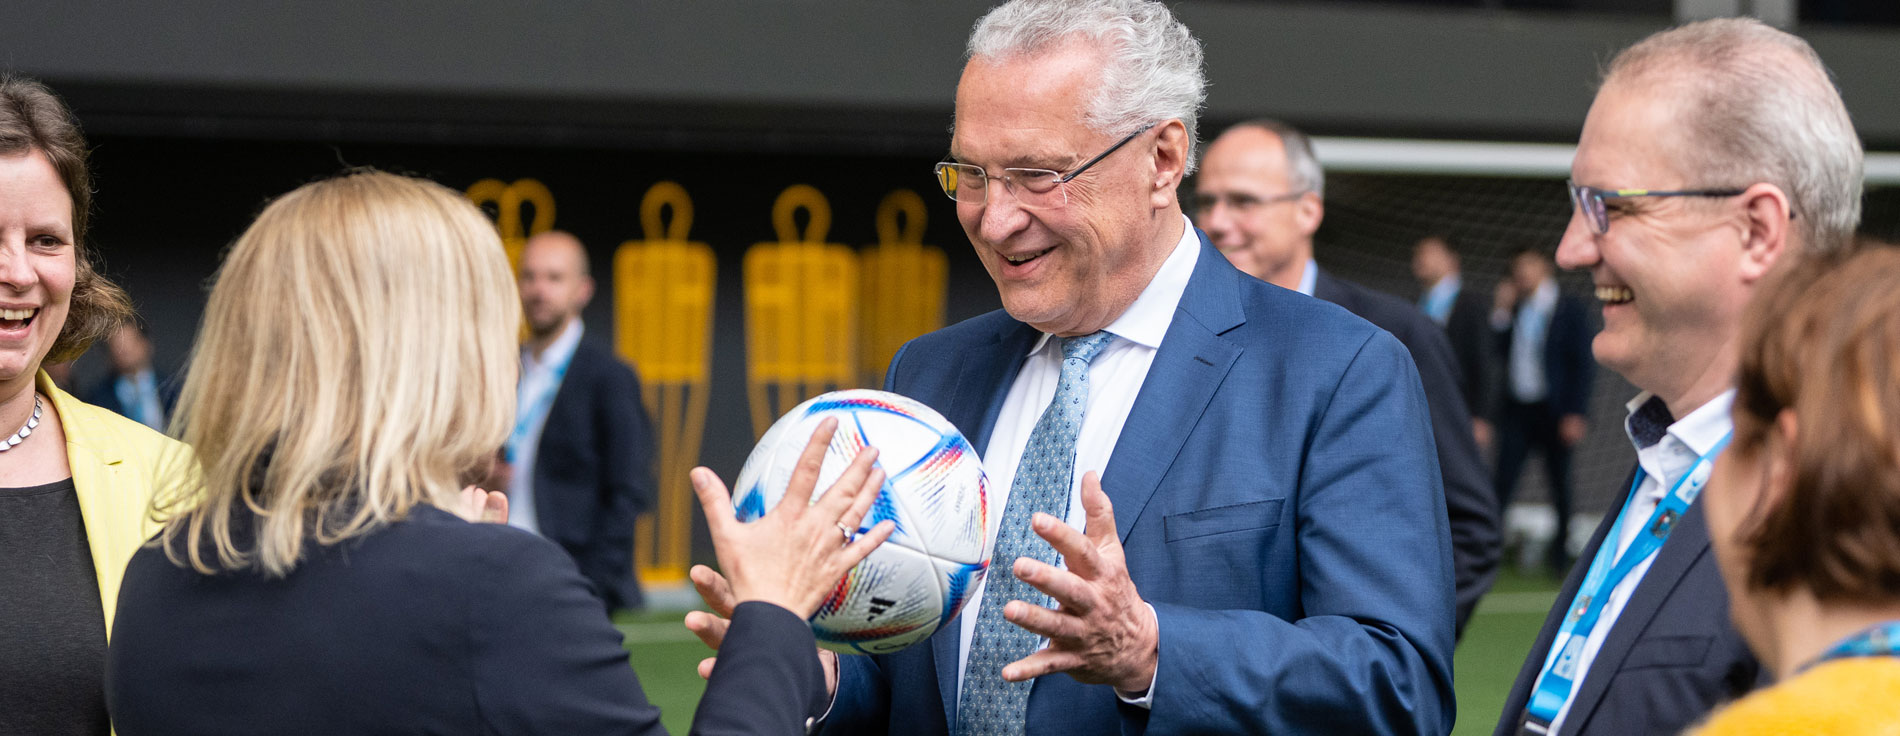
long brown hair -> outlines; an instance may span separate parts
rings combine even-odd
[[[72,219],[75,243],[75,281],[67,318],[43,362],[60,363],[79,357],[92,343],[107,336],[115,327],[134,318],[134,311],[125,291],[94,270],[87,238],[92,196],[87,144],[76,120],[64,103],[45,85],[30,79],[0,75],[0,155],[13,156],[36,150],[47,157],[65,185],[73,203]]]

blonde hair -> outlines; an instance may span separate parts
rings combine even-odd
[[[301,187],[270,204],[231,248],[215,279],[173,432],[194,448],[203,470],[201,486],[161,490],[154,513],[165,522],[161,539],[173,562],[206,573],[249,568],[280,578],[296,567],[308,539],[324,546],[361,536],[427,502],[447,507],[463,485],[485,472],[510,427],[517,367],[515,329],[522,317],[504,252],[492,225],[462,196],[433,182],[362,169]]]

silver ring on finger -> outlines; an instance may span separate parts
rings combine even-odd
[[[843,536],[843,542],[848,545],[853,539],[853,531],[841,522],[835,524]]]

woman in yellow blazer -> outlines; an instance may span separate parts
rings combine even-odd
[[[84,248],[91,188],[84,141],[69,111],[47,88],[30,80],[0,78],[0,592],[0,733],[11,734],[103,734],[109,730],[103,687],[107,637],[125,564],[155,528],[145,521],[154,489],[179,481],[190,464],[184,446],[132,421],[81,402],[54,386],[40,366],[73,359],[132,313],[126,294],[94,271]]]
[[[1780,681],[1715,713],[1698,736],[1834,734],[1845,736],[1900,734],[1900,289],[1900,249],[1875,248],[1843,257],[1814,256],[1764,289],[1750,306],[1740,353],[1732,445],[1721,457],[1703,498],[1711,541],[1730,595],[1730,615],[1764,666]]]

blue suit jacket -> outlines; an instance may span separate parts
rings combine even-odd
[[[1413,362],[1397,340],[1337,306],[1262,283],[1235,270],[1203,238],[1197,266],[1103,475],[1132,579],[1159,617],[1158,672],[1152,711],[1121,704],[1111,688],[1053,674],[1035,682],[1026,714],[1030,733],[1446,733],[1452,725],[1453,586],[1446,516],[1426,405]],[[1038,332],[998,311],[919,338],[894,358],[885,388],[920,399],[943,413],[982,449],[1003,401]],[[926,643],[886,657],[842,657],[841,684],[826,733],[948,734],[956,716],[959,627],[952,622]],[[1007,574],[1010,562],[996,559],[991,574]]]

